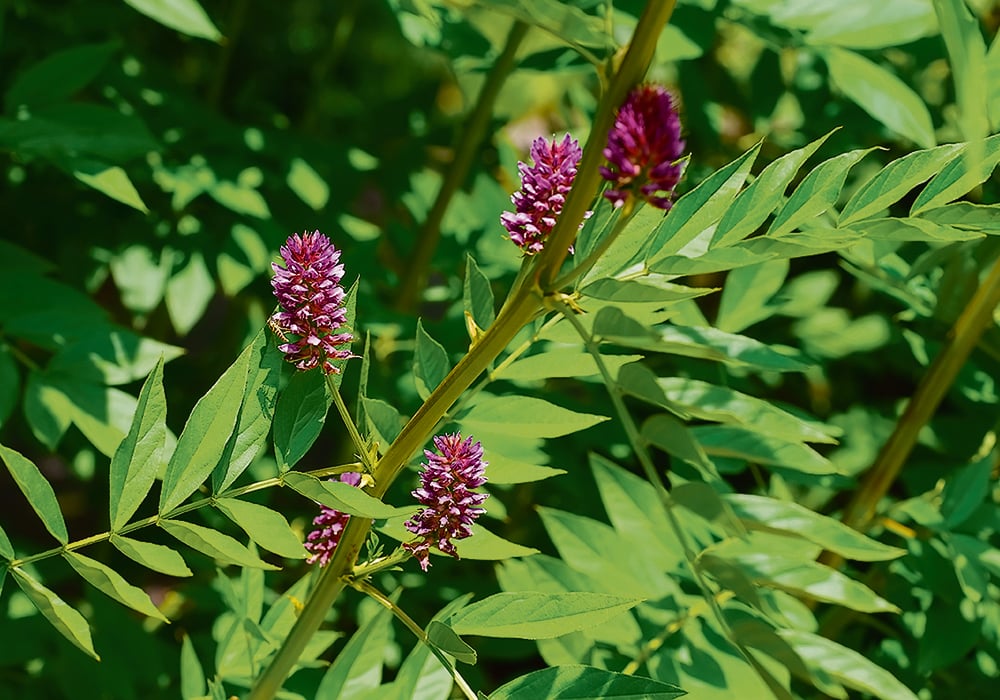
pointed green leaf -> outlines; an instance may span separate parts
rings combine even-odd
[[[805,473],[814,474],[830,474],[837,473],[836,466],[813,449],[800,442],[791,442],[761,435],[752,430],[733,426],[696,426],[690,430],[694,437],[709,455],[744,459],[750,462],[789,468]]]
[[[163,545],[141,541],[114,534],[110,538],[110,543],[129,558],[150,569],[175,577],[185,577],[193,575],[179,553],[172,549]]]
[[[605,416],[574,412],[541,399],[523,396],[496,396],[481,394],[469,412],[460,418],[460,423],[466,431],[475,434],[477,428],[492,432],[497,432],[525,437],[557,437],[577,432],[607,420]]]
[[[230,437],[233,433],[247,382],[253,348],[250,344],[214,385],[196,404],[179,438],[164,475],[158,512],[165,514],[177,507],[207,479],[223,454]]]
[[[379,444],[382,452],[396,439],[406,421],[396,408],[383,400],[364,397],[362,403],[367,423],[368,430],[375,442]]]
[[[437,620],[433,620],[428,624],[426,632],[431,643],[439,649],[465,664],[474,665],[477,661],[477,655],[475,649],[470,646],[447,624]]]
[[[452,541],[461,559],[492,561],[536,555],[538,550],[520,545],[502,538],[488,530],[479,523],[472,525],[472,536]],[[386,521],[376,529],[399,542],[407,542],[414,539],[415,535],[404,527],[405,517],[397,517]],[[434,547],[429,551],[436,555],[447,556]]]
[[[100,657],[94,649],[89,625],[83,616],[54,593],[19,568],[12,568],[11,572],[22,591],[49,622],[65,637],[88,655],[99,661]]]
[[[119,573],[100,562],[71,551],[64,551],[63,556],[74,570],[89,583],[106,595],[126,606],[135,610],[147,616],[169,623],[169,621],[155,605],[145,591],[128,583]]]
[[[120,47],[119,41],[96,44],[83,44],[56,52],[16,74],[5,96],[6,111],[12,115],[20,105],[36,107],[65,101],[96,78]]]
[[[217,41],[222,40],[222,35],[214,25],[197,0],[125,0],[125,2],[141,13],[166,26],[191,36]]]
[[[175,266],[166,285],[164,300],[172,324],[179,336],[186,336],[204,315],[216,292],[215,280],[201,251],[194,250],[185,258],[179,251],[175,254]]]
[[[718,291],[717,289],[692,287],[674,283],[666,276],[650,272],[639,277],[622,280],[611,278],[601,278],[589,283],[580,290],[582,294],[589,297],[606,301],[627,302],[654,302],[671,303],[700,297]]]
[[[432,653],[427,644],[417,644],[403,662],[399,669],[393,685],[396,692],[381,700],[448,700],[454,682],[450,673]],[[428,633],[433,622],[448,618],[453,612],[466,604],[471,598],[473,594],[465,594],[453,600],[433,617],[427,628]]]
[[[958,121],[963,138],[970,142],[975,142],[989,135],[988,100],[988,79],[986,57],[986,47],[978,20],[962,0],[933,0],[934,7],[950,60],[952,76],[955,84],[956,102],[959,110]],[[973,165],[983,153],[967,152]]]
[[[399,508],[388,505],[364,492],[360,488],[338,481],[322,481],[312,476],[299,472],[288,472],[283,476],[284,484],[302,495],[328,507],[353,515],[375,519],[381,519],[412,515],[416,511],[415,507]]]
[[[274,570],[280,569],[264,561],[246,547],[233,538],[209,528],[178,520],[161,520],[158,525],[172,536],[195,550],[226,563],[247,567]]]
[[[281,514],[262,505],[230,498],[220,498],[215,501],[215,505],[249,535],[251,539],[261,547],[284,557],[294,559],[304,559],[307,553],[302,544],[292,530],[285,518]]]
[[[471,315],[472,319],[480,329],[485,330],[492,324],[495,318],[495,301],[490,281],[479,267],[471,254],[466,253],[466,273],[463,288],[463,303],[465,312]]]
[[[874,240],[907,242],[912,241],[923,241],[943,243],[972,240],[983,238],[985,234],[978,231],[955,227],[922,218],[921,217],[871,219],[854,224],[851,228]]]
[[[633,676],[588,666],[565,665],[532,672],[505,684],[489,695],[489,700],[516,700],[524,698],[544,698],[548,700],[603,700],[607,698],[618,700],[667,700],[683,696],[687,693],[677,686],[648,678]]]
[[[777,213],[766,235],[770,237],[777,237],[793,231],[804,224],[809,223],[832,207],[838,200],[850,169],[875,148],[850,151],[826,160],[811,171],[796,188],[785,204]]]
[[[486,472],[489,484],[512,484],[538,481],[566,473],[566,470],[533,464],[491,452],[488,459]]]
[[[430,336],[423,327],[422,321],[418,319],[417,323],[416,342],[414,355],[413,374],[418,395],[425,401],[447,375],[451,368],[447,352],[444,347]]]
[[[337,700],[349,700],[363,696],[380,685],[382,675],[383,661],[386,647],[392,643],[392,632],[391,628],[392,614],[388,609],[380,606],[375,614],[353,634],[324,675],[316,692],[316,698],[337,698]]]
[[[770,317],[778,310],[777,306],[768,303],[781,288],[788,273],[789,263],[787,259],[778,259],[739,268],[729,273],[720,299],[719,310],[714,324],[719,330],[735,333]]]
[[[74,178],[114,200],[131,207],[143,213],[150,212],[126,172],[121,167],[89,160],[76,160],[70,162]]]
[[[48,531],[62,544],[68,544],[68,532],[53,489],[35,464],[16,451],[0,444],[0,457],[6,464],[14,480]]]
[[[943,167],[919,194],[911,207],[910,214],[915,215],[927,210],[944,205],[968,193],[991,176],[1000,159],[1000,134],[996,134],[976,144],[966,144],[960,157],[954,158]],[[970,169],[967,154],[969,147],[981,152],[981,159],[975,159],[978,166]]]
[[[127,523],[149,492],[164,461],[164,448],[166,436],[166,403],[162,380],[163,356],[145,381],[139,395],[136,411],[129,432],[116,449],[111,461],[109,480],[109,506],[111,530],[116,531]]]
[[[798,504],[766,497],[747,494],[727,494],[722,497],[749,528],[772,532],[779,532],[804,538],[846,558],[861,561],[883,561],[897,558],[906,554],[905,550],[880,543],[834,519],[815,512]]]
[[[0,527],[0,557],[9,560],[13,560],[15,557],[15,552],[12,544],[6,533],[4,531],[2,527]]]
[[[593,357],[588,353],[580,352],[578,348],[567,347],[524,357],[493,374],[494,378],[516,381],[533,381],[558,377],[571,377],[580,378],[597,375],[600,371]],[[607,355],[602,358],[614,377],[621,366],[642,359],[642,355]]]
[[[591,627],[627,611],[640,603],[642,599],[587,592],[545,593],[524,592],[520,593],[499,593],[469,605],[456,613],[449,621],[456,634],[506,638],[539,639],[552,638]]]
[[[708,483],[718,483],[722,480],[715,466],[700,443],[695,437],[691,429],[683,423],[670,415],[661,413],[652,416],[644,422],[641,428],[641,437],[647,443],[660,449],[676,458],[683,460],[698,469],[702,479]]]
[[[205,696],[207,692],[206,680],[203,668],[188,634],[183,636],[180,657],[180,689],[182,700],[196,700]]]
[[[293,374],[284,390],[280,393],[275,410],[273,428],[275,451],[280,470],[284,472],[292,468],[306,453],[315,441],[323,427],[332,399],[322,373],[318,372],[297,372]]]
[[[286,179],[286,183],[293,192],[306,204],[316,211],[320,210],[328,203],[330,192],[329,186],[325,181],[308,162],[298,157],[291,159],[290,167]]]

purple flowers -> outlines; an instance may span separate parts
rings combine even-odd
[[[345,268],[339,263],[340,253],[325,235],[316,232],[290,236],[280,251],[285,267],[272,263],[275,274],[271,284],[281,309],[270,318],[269,325],[286,342],[278,347],[299,370],[309,370],[321,365],[324,374],[339,373],[333,361],[352,357],[349,347],[354,337],[350,332],[338,332],[346,323],[346,311],[343,304],[345,292],[340,283]]]
[[[437,436],[433,440],[438,454],[425,450],[427,461],[421,474],[421,486],[411,493],[426,507],[405,523],[406,528],[423,539],[415,542],[404,543],[403,547],[416,557],[425,572],[429,566],[429,550],[432,545],[458,559],[458,554],[451,540],[468,538],[472,533],[471,526],[474,520],[486,510],[480,507],[489,495],[472,491],[486,482],[482,445],[469,437],[463,441],[459,433]]]
[[[307,537],[304,546],[310,554],[306,561],[310,564],[318,563],[322,567],[328,563],[337,545],[349,519],[350,515],[326,506],[321,506],[321,513],[314,518],[313,523],[316,527]],[[357,487],[361,481],[361,474],[348,471],[340,476],[340,481]]]
[[[534,166],[519,161],[518,168],[521,175],[522,189],[512,195],[511,200],[516,208],[516,212],[504,212],[501,216],[501,222],[509,233],[511,240],[523,250],[525,255],[532,255],[541,251],[548,236],[553,228],[565,202],[565,195],[571,188],[582,153],[579,143],[567,134],[560,143],[553,139],[551,143],[540,137],[533,142],[530,151]]]
[[[619,110],[603,153],[610,166],[601,168],[601,175],[613,185],[604,195],[617,207],[623,206],[630,192],[637,190],[636,195],[656,207],[666,210],[671,207],[671,195],[683,172],[683,164],[679,163],[685,144],[680,135],[680,122],[672,94],[661,86],[646,84],[633,89]]]

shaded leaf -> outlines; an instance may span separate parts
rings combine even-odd
[[[562,348],[524,357],[493,374],[494,378],[516,381],[529,381],[560,377],[573,377],[580,378],[597,375],[600,371],[593,357],[588,353],[580,352],[578,348]],[[642,359],[642,355],[604,355],[602,359],[614,377],[621,366]]]
[[[549,700],[602,700],[609,697],[618,700],[665,700],[683,696],[687,692],[676,686],[648,678],[632,676],[588,666],[561,666],[532,672],[505,684],[489,695],[489,700],[515,700],[519,698],[545,698]]]
[[[451,368],[447,352],[444,347],[430,336],[423,327],[422,323],[418,318],[416,334],[416,345],[414,355],[413,374],[418,395],[425,401],[447,375]]]
[[[726,457],[734,457],[761,464],[783,467],[810,474],[832,474],[838,471],[835,465],[811,448],[801,442],[793,442],[761,435],[752,430],[733,426],[696,426],[690,430],[694,437],[709,455]]]
[[[323,427],[332,399],[321,372],[295,372],[278,398],[274,413],[273,436],[277,461],[281,472],[291,469],[306,453],[315,441]]]
[[[125,2],[141,13],[166,26],[191,36],[217,41],[223,37],[211,21],[208,16],[196,0],[125,0]]]
[[[366,691],[377,688],[381,682],[383,662],[386,647],[393,642],[391,629],[392,613],[387,609],[380,606],[374,615],[354,633],[337,655],[334,661],[323,676],[316,693],[316,698],[335,698],[339,700],[346,700],[363,697]]]
[[[495,318],[495,302],[490,280],[482,271],[471,254],[466,253],[466,272],[463,287],[463,300],[464,310],[468,313],[479,328],[485,330],[492,324]]]
[[[69,98],[96,78],[119,47],[118,41],[96,44],[83,44],[56,52],[16,74],[5,95],[5,105],[8,113],[14,113],[19,105],[35,106],[60,102]]]
[[[469,538],[452,540],[461,559],[488,561],[504,560],[510,558],[530,556],[538,553],[537,549],[526,547],[499,537],[477,522],[472,527],[472,534]],[[406,542],[414,540],[416,535],[404,527],[405,517],[396,517],[385,522],[376,529],[399,542]],[[448,556],[433,546],[430,551],[435,555]]]
[[[461,639],[448,624],[437,620],[432,620],[428,625],[426,631],[430,642],[443,651],[464,663],[474,665],[477,660],[477,655],[475,650]]]
[[[64,545],[68,543],[68,534],[65,522],[53,489],[35,464],[16,451],[0,444],[0,458],[5,462],[12,477],[45,527],[55,539]]]
[[[32,603],[53,626],[66,638],[85,653],[99,661],[100,657],[94,649],[89,625],[83,616],[54,593],[19,568],[12,568],[11,572],[19,586]]]

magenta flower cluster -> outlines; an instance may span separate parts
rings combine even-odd
[[[313,520],[314,529],[307,537],[304,546],[310,553],[306,561],[310,564],[317,564],[322,567],[329,562],[338,543],[349,519],[350,515],[326,506],[321,506],[321,512]],[[340,481],[357,487],[361,482],[361,474],[348,471],[340,476]]]
[[[345,292],[340,283],[345,268],[339,263],[340,253],[326,236],[317,231],[289,237],[280,251],[285,267],[272,263],[275,273],[272,284],[280,309],[270,318],[270,325],[285,342],[278,347],[299,370],[309,370],[319,366],[325,374],[338,373],[339,369],[333,361],[352,357],[350,347],[353,337],[350,332],[342,330],[347,320],[344,305]]]
[[[433,441],[438,453],[425,450],[426,462],[420,476],[420,487],[411,493],[425,507],[405,524],[406,528],[421,538],[417,541],[404,543],[403,547],[414,555],[425,572],[429,566],[429,551],[432,546],[456,558],[458,554],[452,541],[466,538],[472,535],[472,522],[486,510],[480,507],[489,495],[472,491],[486,483],[482,444],[470,437],[463,440],[459,433],[436,436]]]
[[[539,136],[533,143],[529,152],[534,164],[518,163],[522,187],[510,199],[515,206],[516,212],[504,212],[501,216],[501,222],[508,232],[512,241],[522,249],[525,255],[532,255],[541,251],[564,205],[566,194],[571,189],[582,153],[579,143],[568,134],[560,142],[554,139],[550,142]]]
[[[618,111],[603,154],[608,161],[608,166],[600,168],[602,176],[611,182],[611,188],[603,195],[617,207],[623,206],[630,193],[661,209],[668,210],[672,205],[671,196],[683,172],[684,166],[680,160],[686,143],[681,139],[681,126],[673,95],[662,86],[646,84],[634,88]]]

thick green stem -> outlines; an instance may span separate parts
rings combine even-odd
[[[427,270],[440,240],[440,227],[448,207],[454,195],[465,181],[476,153],[485,136],[499,91],[514,67],[517,50],[529,28],[527,24],[516,21],[508,34],[505,46],[489,74],[479,94],[476,105],[468,117],[452,162],[446,170],[436,198],[421,228],[415,250],[407,262],[407,267],[400,285],[397,307],[403,311],[413,308],[421,291]]]

